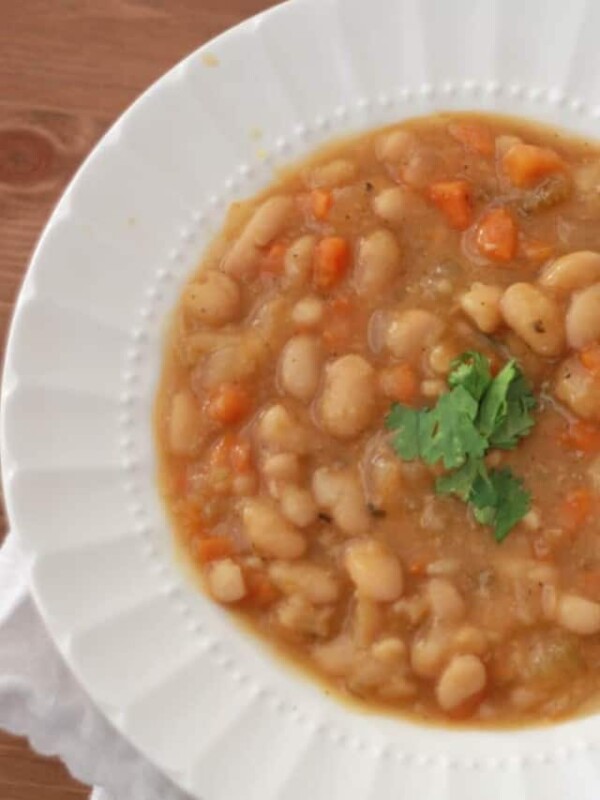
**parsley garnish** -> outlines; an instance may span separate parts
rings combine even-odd
[[[488,471],[483,458],[489,448],[514,449],[520,439],[528,435],[535,421],[529,412],[536,406],[536,401],[517,363],[510,360],[496,376],[492,377],[488,358],[477,352],[466,352],[454,361],[448,379],[449,391],[440,397],[435,407],[418,410],[395,403],[386,418],[386,428],[392,432],[392,447],[403,460],[421,459],[428,464],[442,463],[449,472],[436,479],[437,494],[453,494],[469,504],[478,523],[493,526],[496,540],[500,543],[530,508],[530,493],[524,489],[522,481],[508,468]]]

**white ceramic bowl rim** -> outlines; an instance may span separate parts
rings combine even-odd
[[[595,716],[552,727],[508,732],[450,731],[357,712],[323,695],[318,687],[284,667],[190,585],[174,562],[168,525],[156,492],[151,419],[165,320],[184,279],[219,226],[229,203],[266,185],[276,166],[299,157],[333,137],[440,109],[485,109],[536,118],[597,137],[600,132],[599,56],[596,41],[600,8],[580,0],[570,3],[459,0],[451,5],[439,0],[294,0],[235,28],[194,53],[147,91],[107,134],[83,166],[56,209],[37,248],[15,311],[5,364],[2,413],[2,455],[8,515],[28,554],[34,597],[65,659],[103,712],[133,743],[182,787],[208,800],[233,796],[303,798],[308,780],[313,797],[394,798],[400,786],[437,796],[533,797],[558,798],[573,775],[586,775],[579,797],[599,796],[594,761],[600,737],[600,721]]]

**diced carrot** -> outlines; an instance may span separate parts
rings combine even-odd
[[[322,335],[323,342],[327,350],[334,352],[346,346],[353,332],[356,315],[356,307],[352,300],[346,295],[341,295],[335,297],[328,303]]]
[[[275,242],[270,246],[265,255],[261,268],[261,272],[268,275],[279,275],[283,273],[284,267],[284,261],[287,250],[287,246],[283,243],[279,242]]]
[[[517,143],[511,146],[504,155],[502,163],[503,169],[513,185],[522,188],[533,186],[546,176],[564,171],[565,165],[559,155],[553,150],[549,148],[521,143]]]
[[[344,238],[337,236],[329,236],[320,240],[315,249],[313,281],[319,289],[327,290],[332,288],[344,278],[350,263],[350,249],[348,243]]]
[[[244,387],[234,383],[224,383],[219,385],[210,397],[207,411],[210,418],[222,424],[233,424],[239,422],[249,414],[252,406],[252,400],[250,394]]]
[[[327,218],[334,203],[333,193],[325,189],[318,188],[311,192],[311,208],[313,216],[318,220],[323,221]]]
[[[473,121],[459,121],[450,124],[448,130],[451,136],[461,143],[468,149],[486,157],[492,156],[495,148],[495,141],[492,133],[488,127],[482,123]]]
[[[580,487],[569,492],[563,500],[559,510],[559,522],[565,529],[571,532],[576,532],[586,521],[592,511],[593,499],[591,491],[585,487]]]
[[[419,396],[419,380],[416,372],[412,365],[406,362],[403,362],[387,369],[382,372],[381,377],[381,386],[385,394],[391,399],[406,405],[413,405]]]
[[[600,452],[600,428],[594,424],[580,420],[578,420],[569,424],[567,428],[560,437],[561,444],[569,449],[580,451],[586,453],[593,453]]]
[[[444,215],[452,229],[463,230],[468,228],[471,223],[473,213],[472,209],[470,188],[468,182],[464,180],[455,180],[453,181],[443,181],[432,184],[429,188],[429,199]]]
[[[491,209],[484,213],[478,224],[476,239],[477,246],[481,254],[494,261],[501,262],[509,261],[515,258],[517,250],[518,236],[517,226],[511,213],[505,208],[498,207]]]
[[[248,472],[251,468],[252,464],[251,451],[251,447],[250,442],[246,439],[239,439],[232,447],[230,453],[230,463],[235,472],[240,473]]]
[[[231,541],[221,536],[210,536],[212,537],[199,538],[193,542],[193,551],[196,558],[200,563],[204,564],[216,560],[229,557],[234,553],[234,547]]]
[[[594,343],[585,347],[580,351],[579,358],[583,366],[595,377],[600,377],[600,344]]]
[[[267,575],[256,570],[246,570],[244,575],[247,593],[244,602],[252,606],[262,608],[269,606],[280,596],[278,591]]]
[[[552,245],[535,239],[522,239],[520,243],[520,247],[524,257],[528,260],[539,264],[545,262],[553,256],[555,251]]]

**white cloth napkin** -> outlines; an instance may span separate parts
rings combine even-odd
[[[96,786],[89,800],[186,800],[187,796],[178,789],[126,742],[102,716],[70,672],[50,639],[29,592],[22,553],[15,535],[10,533],[0,551],[0,726],[14,734],[27,737],[33,748],[42,755],[58,755],[79,781]]]

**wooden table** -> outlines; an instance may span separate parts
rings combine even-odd
[[[108,126],[145,87],[197,46],[246,17],[275,4],[274,0],[0,0],[0,336],[5,340],[13,304],[31,252],[52,208],[75,170]],[[73,800],[86,797],[88,790],[70,778],[59,761],[40,758],[31,752],[26,743],[0,733],[0,799],[5,800]],[[3,532],[7,522],[1,517]]]

